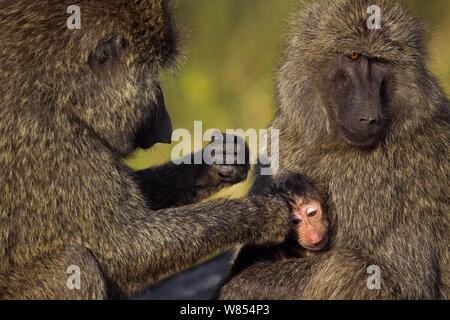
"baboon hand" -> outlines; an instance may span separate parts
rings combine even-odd
[[[216,131],[210,144],[202,151],[205,165],[206,165],[206,174],[208,183],[212,185],[217,184],[229,184],[229,185],[241,182],[246,179],[250,168],[249,159],[249,150],[245,141],[240,137],[223,133],[219,131]]]
[[[250,198],[256,210],[249,212],[246,221],[249,231],[250,239],[248,244],[253,245],[274,245],[282,243],[288,236],[290,231],[289,217],[290,211],[290,207],[284,198],[278,195],[251,195]]]
[[[271,183],[268,189],[271,194],[277,194],[284,198],[289,204],[291,211],[290,216],[291,236],[298,241],[299,244],[310,251],[320,251],[327,245],[328,239],[328,222],[326,218],[326,212],[322,207],[322,200],[317,189],[311,180],[305,176],[297,173],[288,173],[275,178]]]
[[[286,228],[287,224],[291,230],[291,234],[298,238],[299,228],[299,219],[306,214],[305,219],[318,219],[321,221],[322,212],[321,201],[318,191],[310,179],[300,174],[292,173],[288,173],[277,177],[268,179],[263,187],[252,193],[253,201],[262,212],[258,222],[266,224],[260,228],[266,232],[266,238],[262,237],[262,241],[272,241],[276,242],[283,241],[286,236]],[[327,225],[324,221],[322,225],[324,230],[321,234],[325,234]]]

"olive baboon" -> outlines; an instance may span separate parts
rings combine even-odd
[[[280,172],[302,172],[310,177],[326,200],[331,228],[330,251],[320,255],[285,261],[260,261],[251,253],[265,248],[248,247],[241,251],[236,263],[244,268],[234,268],[233,278],[220,290],[222,299],[360,299],[364,298],[407,299],[449,299],[449,171],[449,104],[447,98],[426,66],[425,36],[422,24],[411,16],[398,2],[387,0],[325,0],[310,5],[296,16],[279,73],[278,94],[279,106],[271,127],[280,129]],[[369,29],[367,8],[375,3],[381,10],[381,29]],[[367,268],[371,265],[379,266],[381,290],[369,290]],[[268,182],[267,177],[258,176],[251,191],[254,195],[262,192]]]
[[[0,71],[2,82],[0,89],[0,165],[2,172],[0,179],[0,298],[22,299],[79,298],[115,298],[128,297],[154,282],[199,262],[209,256],[241,243],[275,243],[283,241],[288,232],[288,206],[280,196],[266,196],[192,204],[218,188],[245,179],[248,166],[167,166],[134,173],[120,160],[138,146],[147,148],[158,142],[169,142],[171,125],[158,82],[158,69],[171,66],[177,52],[176,39],[169,8],[165,0],[76,1],[81,10],[82,30],[68,30],[66,10],[72,1],[20,1],[0,2]],[[81,273],[80,288],[69,289],[67,269],[72,266],[77,267]],[[183,204],[188,206],[153,211]]]

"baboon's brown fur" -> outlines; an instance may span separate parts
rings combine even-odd
[[[241,243],[280,243],[288,232],[288,207],[280,197],[251,197],[234,200],[218,200],[206,203],[192,204],[211,193],[207,191],[226,184],[209,179],[212,167],[176,166],[172,164],[135,174],[120,161],[136,147],[136,136],[140,127],[150,120],[156,123],[161,100],[157,75],[160,68],[170,65],[177,50],[176,37],[168,6],[164,0],[79,0],[76,4],[81,8],[82,30],[68,30],[66,9],[73,1],[48,0],[42,1],[17,0],[0,3],[0,262],[0,298],[19,299],[114,298],[131,296],[154,282],[191,266],[214,254]],[[70,265],[79,266],[81,273],[81,290],[71,290],[65,285],[69,276],[66,271]],[[166,209],[181,204],[187,206]]]
[[[307,174],[316,184],[326,198],[333,232],[330,251],[321,255],[287,261],[253,261],[255,248],[246,247],[237,258],[237,264],[249,267],[234,270],[234,276],[221,290],[222,299],[350,299],[375,298],[422,299],[449,298],[449,244],[450,240],[449,217],[449,104],[447,98],[426,66],[425,34],[422,24],[411,16],[397,1],[383,0],[323,0],[308,6],[295,17],[287,43],[283,63],[279,70],[278,95],[279,107],[270,127],[280,129],[280,174],[291,171]],[[385,112],[389,120],[384,139],[375,147],[369,150],[350,146],[342,137],[338,128],[330,119],[330,110],[324,102],[327,93],[317,90],[327,66],[339,54],[350,55],[354,51],[373,58],[386,58],[392,66],[392,77],[386,85],[388,99]],[[367,9],[372,3],[381,7],[381,30],[369,30],[365,24],[368,18]],[[369,290],[365,283],[370,276],[365,271],[370,264],[381,268],[381,290]],[[256,194],[268,182],[265,177],[258,176],[251,191]]]

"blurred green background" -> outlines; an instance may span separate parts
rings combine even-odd
[[[177,6],[176,13],[178,27],[183,34],[183,51],[186,58],[180,59],[180,66],[174,74],[162,73],[161,79],[167,107],[172,118],[174,128],[185,128],[193,132],[193,120],[203,120],[203,130],[214,128],[222,130],[229,128],[265,128],[271,119],[274,111],[274,94],[275,72],[280,52],[280,45],[283,35],[288,28],[287,23],[290,16],[302,5],[300,0],[181,0]],[[448,94],[450,90],[450,0],[410,0],[405,1],[416,15],[427,23],[430,31],[429,63],[431,68]],[[157,145],[149,151],[138,150],[125,162],[136,170],[161,164],[170,160],[171,145]],[[249,185],[244,183],[222,191],[219,196],[242,196]]]

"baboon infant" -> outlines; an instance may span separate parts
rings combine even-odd
[[[329,239],[329,231],[326,213],[322,206],[322,200],[318,192],[311,181],[301,174],[290,174],[281,176],[275,180],[270,188],[270,193],[278,193],[284,197],[291,209],[289,221],[291,231],[288,238],[279,246],[271,247],[267,255],[262,255],[262,258],[272,260],[285,260],[291,258],[299,258],[318,254],[325,249]]]
[[[298,173],[286,173],[272,180],[267,180],[264,187],[258,190],[258,194],[270,194],[277,195],[283,198],[290,208],[290,214],[289,219],[290,231],[288,236],[280,245],[266,246],[251,246],[241,248],[237,259],[235,260],[230,273],[231,276],[238,274],[243,270],[252,265],[258,262],[279,262],[317,255],[328,249],[329,235],[329,226],[325,204],[317,189],[310,179]],[[232,280],[229,282],[233,285],[236,283]],[[245,260],[239,257],[245,256]]]

